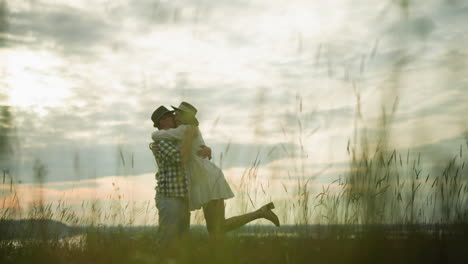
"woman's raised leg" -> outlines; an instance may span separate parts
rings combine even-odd
[[[274,207],[273,203],[268,204],[255,211],[241,215],[225,219],[225,211],[224,200],[221,199],[217,200],[212,200],[205,206],[203,208],[208,231],[210,235],[215,237],[219,237],[230,231],[241,227],[254,220],[262,218],[266,219],[272,222],[277,226],[280,225],[278,217],[271,211]]]

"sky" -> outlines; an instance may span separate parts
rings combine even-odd
[[[433,164],[455,154],[468,137],[465,114],[468,110],[468,67],[466,15],[468,4],[463,0],[389,1],[363,0],[333,0],[329,1],[283,0],[181,0],[177,1],[133,0],[106,1],[102,0],[2,0],[0,12],[0,103],[2,113],[1,164],[5,174],[0,196],[5,202],[13,200],[10,183],[14,185],[23,205],[44,197],[48,201],[66,200],[70,205],[92,200],[109,201],[122,196],[127,201],[153,201],[156,166],[148,146],[153,129],[150,115],[159,105],[176,106],[184,100],[199,108],[198,117],[205,141],[213,150],[215,163],[222,167],[237,196],[233,203],[243,205],[242,178],[258,162],[258,176],[252,186],[270,186],[250,205],[258,207],[263,201],[288,199],[283,186],[294,188],[296,180],[313,179],[312,192],[319,192],[322,185],[333,181],[349,169],[348,142],[358,144],[364,134],[374,146],[383,132],[388,132],[389,149],[423,151],[426,163]],[[382,112],[387,116],[387,126],[382,125]]]

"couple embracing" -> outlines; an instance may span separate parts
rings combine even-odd
[[[221,169],[211,162],[211,149],[206,146],[201,133],[198,127],[199,123],[196,117],[197,109],[187,102],[183,102],[177,107],[173,107],[173,112],[162,105],[153,112],[151,119],[158,130],[152,133],[153,141],[150,145],[158,166],[156,193],[156,204],[159,214],[159,238],[161,244],[168,245],[188,233],[190,222],[190,211],[203,209],[205,219],[208,232],[211,237],[219,238],[229,231],[240,227],[256,219],[263,218],[269,220],[279,227],[279,219],[273,212],[274,204],[270,203],[255,211],[226,219],[225,214],[224,200],[235,197]]]

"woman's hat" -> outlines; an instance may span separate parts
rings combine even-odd
[[[186,102],[181,102],[178,108],[173,106],[171,107],[175,110],[177,110],[190,113],[195,116],[197,112],[197,109],[192,105]]]

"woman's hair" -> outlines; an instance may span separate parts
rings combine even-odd
[[[199,122],[195,116],[195,115],[192,114],[188,112],[184,111],[178,111],[178,114],[179,112],[181,118],[180,119],[182,124],[187,125],[191,125],[198,126],[199,124]]]

